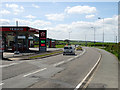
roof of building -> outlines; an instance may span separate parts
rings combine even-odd
[[[31,32],[35,34],[38,34],[39,33],[39,29],[34,28],[26,26],[0,26],[0,31],[12,31],[12,32],[16,31],[16,30],[21,32],[22,31],[26,31]]]

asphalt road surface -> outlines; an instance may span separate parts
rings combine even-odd
[[[84,50],[85,51],[78,51],[77,50],[76,55],[65,55],[63,56],[62,54],[45,58],[41,59],[31,60],[24,61],[26,60],[20,61],[3,61],[3,66],[0,67],[1,69],[2,67],[2,78],[3,82],[1,83],[0,84],[4,88],[42,88],[75,88],[83,79],[86,75],[96,63],[98,60],[100,56],[100,54],[97,49],[85,47]]]

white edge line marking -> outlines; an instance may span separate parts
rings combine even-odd
[[[46,70],[48,68],[44,68],[39,70],[38,70],[34,72],[24,75],[23,77],[26,77],[32,74],[38,73],[38,72]]]
[[[64,63],[66,63],[73,60],[74,59],[82,55],[86,52],[85,48],[84,51],[80,54],[79,55],[74,57],[75,58],[69,58],[68,60],[64,61],[62,61],[53,65],[54,67],[55,65],[55,67]]]
[[[99,62],[101,58],[101,53],[100,56],[98,60],[91,70],[89,72],[84,78],[76,87],[74,90],[77,90],[79,87],[80,89],[80,87],[82,84],[90,74],[94,69]]]
[[[0,83],[0,85],[3,85],[5,83]]]

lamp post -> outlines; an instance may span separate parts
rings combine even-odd
[[[95,46],[95,27],[90,27],[94,29],[94,48]]]
[[[104,18],[98,17],[98,19],[103,19],[103,48],[104,46]]]

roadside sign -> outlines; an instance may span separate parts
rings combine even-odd
[[[45,52],[47,47],[46,43],[47,35],[47,31],[45,30],[40,30],[39,33],[39,51],[44,52]]]

